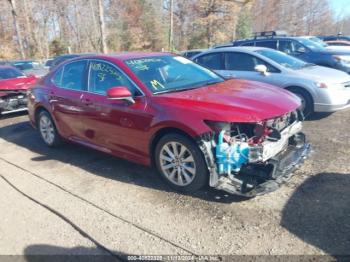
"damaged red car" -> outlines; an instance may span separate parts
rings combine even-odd
[[[310,152],[310,145],[306,142],[305,135],[301,132],[303,117],[299,110],[300,102],[296,96],[286,91],[261,83],[235,79],[225,79],[211,71],[182,57],[164,53],[125,53],[117,55],[98,55],[82,57],[65,62],[51,72],[30,89],[28,100],[29,117],[33,126],[37,128],[44,142],[51,147],[59,145],[62,140],[67,140],[141,164],[156,167],[164,181],[177,190],[188,192],[196,191],[206,185],[235,194],[251,197],[276,190],[280,185],[289,180],[296,168],[300,165]]]
[[[0,115],[22,111],[27,110],[27,98],[26,93],[29,87],[36,82],[37,78],[34,76],[27,76],[17,69],[13,67],[9,66],[0,66]]]

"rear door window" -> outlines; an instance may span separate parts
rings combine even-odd
[[[199,57],[194,61],[201,65],[205,67],[209,68],[213,70],[223,70],[224,68],[223,64],[222,53],[211,53]]]
[[[255,46],[262,47],[270,48],[273,49],[277,49],[277,41],[275,40],[269,40],[265,41],[256,41],[256,42]]]
[[[86,86],[85,81],[87,62],[86,60],[84,60],[80,61],[72,62],[64,66],[62,78],[60,86],[64,88],[75,90],[86,90]]]

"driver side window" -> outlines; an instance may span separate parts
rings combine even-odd
[[[137,90],[128,78],[124,75],[114,66],[108,63],[100,61],[90,61],[89,80],[89,91],[93,93],[104,95],[106,94],[108,89],[119,86],[124,86],[128,88],[133,95],[137,95]]]
[[[222,53],[218,52],[216,53],[212,53],[198,57],[195,61],[197,63],[205,67],[209,68],[213,70],[223,70],[222,61]]]
[[[278,72],[280,71],[268,63],[260,59],[259,58],[249,54],[236,52],[228,52],[226,53],[225,54],[225,70],[246,71],[255,71],[255,67],[258,65],[264,65],[267,67],[267,71],[270,72]]]
[[[296,41],[291,42],[293,43],[294,51],[293,49],[294,53],[298,53],[300,49],[301,50],[304,50],[305,53],[307,50],[304,45],[303,45]]]

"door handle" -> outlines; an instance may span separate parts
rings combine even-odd
[[[56,95],[53,91],[50,91],[49,94],[49,102],[53,103],[51,102],[57,102],[58,101],[58,97]]]
[[[87,106],[89,106],[93,104],[93,102],[89,99],[82,99],[82,103]]]

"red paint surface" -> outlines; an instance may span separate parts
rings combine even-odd
[[[59,132],[64,138],[139,163],[147,165],[151,163],[151,146],[154,138],[158,133],[171,128],[179,130],[192,137],[196,137],[212,130],[205,124],[204,120],[235,122],[255,122],[277,117],[294,110],[301,105],[298,98],[290,93],[279,88],[257,82],[238,80],[229,80],[222,83],[191,90],[158,95],[153,95],[146,87],[129,69],[124,63],[123,60],[158,55],[167,55],[163,53],[129,53],[120,55],[106,56],[91,56],[90,58],[105,60],[112,62],[125,72],[139,87],[145,93],[144,97],[135,97],[135,104],[130,104],[121,100],[110,100],[106,96],[86,92],[69,90],[56,87],[51,83],[50,78],[54,72],[51,73],[35,87],[31,91],[34,96],[30,96],[28,105],[31,122],[35,125],[35,112],[38,107],[45,108],[53,117]]]

